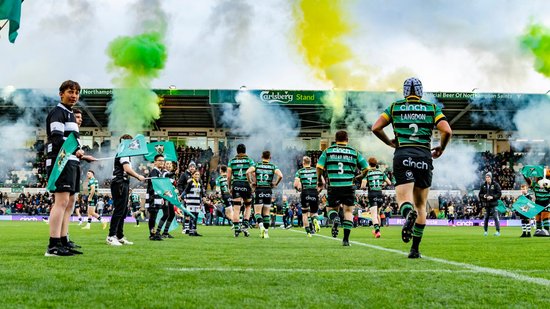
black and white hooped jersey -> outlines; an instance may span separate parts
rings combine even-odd
[[[57,156],[64,142],[69,136],[73,132],[80,146],[81,145],[78,125],[77,125],[75,116],[72,110],[69,109],[60,102],[55,108],[51,110],[47,117],[46,122],[47,143],[46,148],[47,160],[45,165],[50,166],[52,162]],[[79,161],[79,159],[73,154],[70,155],[69,160]]]

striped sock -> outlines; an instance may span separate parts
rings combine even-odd
[[[263,218],[263,224],[265,229],[267,230],[269,228],[270,224],[270,216],[268,215],[264,215]]]
[[[309,226],[306,226],[305,229],[306,233],[308,233],[308,235],[311,231]]]
[[[243,228],[247,229],[249,226],[249,221],[248,219],[244,219],[243,222]]]
[[[344,236],[343,240],[346,241],[348,241],[351,230],[353,226],[353,221],[348,220],[344,220],[342,226],[343,224],[344,232]]]
[[[422,238],[425,227],[425,224],[421,224],[415,223],[412,234],[413,236],[413,240],[412,249],[417,250],[418,252],[418,248]]]
[[[331,221],[335,221],[338,216],[338,212],[334,210],[330,210],[328,213],[328,216]]]
[[[412,209],[413,211],[413,205],[409,202],[405,202],[401,205],[400,212],[404,219],[405,218],[406,218],[408,214]]]
[[[258,224],[262,224],[263,222],[263,218],[261,214],[255,214],[254,216],[255,220]]]
[[[379,232],[380,228],[379,224],[374,224],[374,228],[375,232]]]

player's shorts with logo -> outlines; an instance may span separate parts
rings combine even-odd
[[[271,205],[272,201],[272,188],[268,187],[257,187],[255,191],[255,195],[254,204],[258,204]]]
[[[140,209],[140,203],[138,202],[133,202],[131,208],[132,206],[132,211],[135,212],[139,211]]]
[[[317,189],[308,189],[302,191],[300,196],[301,198],[302,211],[305,212],[309,212],[316,213],[318,210],[318,194]]]
[[[245,181],[235,181],[234,183],[233,181],[232,192],[232,199],[241,198],[245,200],[250,200],[251,198],[251,189],[249,183]]]
[[[353,206],[355,202],[355,189],[352,187],[329,187],[327,191],[327,203],[328,201],[327,207],[338,207],[342,204],[348,206]]]
[[[80,183],[80,162],[73,160],[68,160],[66,164],[58,178],[55,183],[56,188],[53,192],[68,192],[72,195],[79,191]],[[52,171],[51,165],[47,167],[47,171],[48,179]],[[53,159],[51,164],[56,164],[55,158]]]
[[[228,193],[223,193],[222,196],[222,200],[225,208],[226,207],[232,207],[232,199],[230,194]]]
[[[97,201],[97,195],[93,195],[95,196],[88,196],[88,206],[91,207],[96,207]]]
[[[432,173],[433,167],[431,154],[428,150],[424,151],[425,150],[409,147],[403,147],[408,149],[399,148],[395,153],[393,160],[394,174],[396,181],[396,185],[399,185],[414,182],[415,187],[424,188],[430,187],[432,182]]]
[[[384,196],[382,192],[380,191],[369,191],[368,196],[369,208],[372,207],[381,207],[384,203]]]

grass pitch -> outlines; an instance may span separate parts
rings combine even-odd
[[[174,230],[176,238],[158,242],[149,241],[146,224],[136,229],[132,223],[125,227],[127,239],[135,242],[134,246],[112,247],[105,244],[106,233],[99,224],[93,224],[91,230],[82,230],[74,222],[70,229],[71,238],[83,247],[84,255],[69,257],[44,257],[48,236],[48,225],[40,222],[0,222],[0,298],[3,308],[27,307],[130,308],[267,308],[282,307],[307,308],[412,307],[416,308],[441,307],[548,307],[550,299],[550,238],[519,238],[521,228],[503,228],[501,237],[483,236],[482,227],[427,227],[421,247],[423,259],[411,260],[406,258],[410,245],[400,241],[400,227],[394,226],[382,229],[382,239],[373,239],[370,228],[358,228],[351,230],[352,247],[341,247],[341,239],[332,239],[328,227],[312,238],[306,238],[303,229],[270,230],[270,239],[260,239],[258,229],[253,230],[250,238],[234,238],[229,227],[198,227],[204,237],[190,237]]]

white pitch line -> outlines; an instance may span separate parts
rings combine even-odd
[[[311,272],[322,273],[454,273],[458,272],[465,273],[474,273],[474,270],[460,270],[438,269],[374,269],[370,268],[360,269],[309,269],[275,268],[226,268],[222,267],[202,268],[187,268],[183,267],[181,268],[165,268],[170,271],[191,272],[203,272],[207,271],[226,272],[259,272],[257,271],[266,272],[287,272],[292,273],[296,272],[311,273]]]
[[[440,263],[468,269],[473,272],[481,273],[487,273],[492,275],[510,278],[519,281],[523,281],[550,287],[550,280],[542,278],[532,277],[505,270],[483,267],[465,263],[451,261],[439,258],[429,257],[422,254],[422,259],[428,260]],[[408,255],[407,252],[364,243],[353,241],[349,243],[383,251],[404,255]],[[314,236],[325,238],[331,240],[340,240],[340,239],[318,234],[314,234]],[[288,230],[297,233],[305,234],[305,232],[300,231]]]

